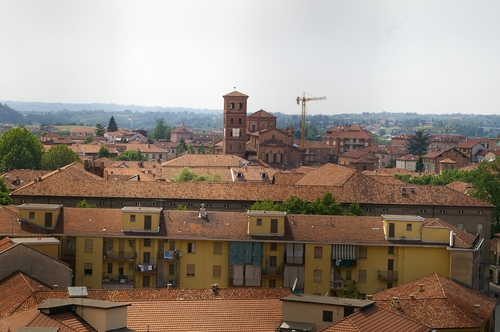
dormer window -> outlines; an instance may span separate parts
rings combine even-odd
[[[262,179],[268,178],[267,177],[267,173],[261,173],[261,175]]]
[[[243,177],[243,174],[241,172],[237,172],[237,177],[239,178]]]

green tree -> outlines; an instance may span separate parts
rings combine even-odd
[[[44,153],[44,148],[36,136],[35,136],[25,129],[15,128],[4,133],[0,138],[0,170],[6,171],[14,169],[40,169],[42,157]]]
[[[101,137],[103,137],[105,133],[105,131],[104,127],[99,123],[96,124],[96,128],[95,132],[96,136]]]
[[[82,162],[78,154],[66,145],[63,144],[53,146],[42,156],[42,160],[41,164],[43,169],[48,170],[54,170],[67,165],[74,162]]]
[[[255,202],[250,208],[250,210],[254,210],[265,211],[263,210],[270,211],[283,211],[284,209],[283,205],[267,199],[264,199],[266,200]]]
[[[361,216],[362,214],[362,210],[359,204],[360,203],[351,203],[349,207],[348,211],[344,211],[343,214],[349,216]]]
[[[491,230],[493,234],[500,232],[500,159],[498,158],[491,162],[480,162],[474,172],[474,180],[472,181],[473,187],[469,194],[484,201],[488,202],[494,205],[495,207],[492,213],[492,225]]]
[[[108,150],[105,146],[101,146],[98,152],[97,157],[97,158],[101,158],[104,157],[109,158],[110,156],[109,148]]]
[[[211,176],[207,174],[204,174],[200,175],[191,170],[187,167],[184,167],[179,174],[175,175],[173,179],[174,182],[189,182],[202,181],[217,182],[221,182],[222,180],[220,174],[216,173],[215,174]]]
[[[195,149],[192,143],[190,142],[188,145],[187,150],[189,155],[190,154],[195,154]]]
[[[136,150],[129,150],[122,152],[116,159],[116,160],[127,161],[146,161],[147,159],[145,156],[140,153],[140,151]]]
[[[414,136],[413,136],[409,139],[407,149],[409,153],[418,156],[422,154],[427,152],[430,143],[429,141],[430,137],[428,134],[424,134],[424,130],[416,130]]]
[[[93,142],[94,141],[94,137],[93,136],[89,136],[84,140],[84,144],[88,144]]]
[[[180,156],[187,150],[187,146],[184,140],[185,139],[181,139],[177,145],[176,154],[176,156]]]
[[[79,202],[78,203],[76,206],[78,208],[96,208],[96,205],[94,204],[87,203],[85,199],[84,199]]]
[[[163,118],[159,118],[161,119],[156,119],[156,126],[151,135],[152,135],[154,139],[169,139],[170,137],[171,127],[165,124],[165,119]]]
[[[175,210],[183,211],[187,211],[187,206],[179,205],[178,205]]]
[[[422,155],[420,155],[417,160],[416,164],[415,165],[415,171],[418,172],[423,172],[425,171],[425,167],[424,167]]]
[[[12,198],[9,194],[10,192],[5,183],[5,179],[4,178],[0,178],[0,205],[8,205],[12,204]]]
[[[200,143],[197,148],[197,153],[200,154],[204,154],[206,153],[204,144],[202,143]]]
[[[118,130],[118,127],[113,115],[110,119],[109,121],[107,131],[110,132],[114,132]]]
[[[358,298],[359,292],[358,288],[354,284],[352,285],[347,285],[343,287],[339,290],[337,292],[337,296],[343,298]]]

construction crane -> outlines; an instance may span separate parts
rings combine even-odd
[[[302,106],[301,137],[301,141],[300,148],[303,149],[305,148],[305,132],[306,112],[306,102],[310,101],[319,100],[324,100],[327,98],[325,97],[307,97],[306,99],[306,94],[304,91],[302,99],[301,97],[297,97],[296,100],[299,106],[301,101],[302,102]]]

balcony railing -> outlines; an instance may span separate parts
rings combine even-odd
[[[159,252],[157,254],[157,259],[160,260],[172,260],[170,261],[178,260],[179,258],[179,253],[176,249],[175,251],[171,251]]]
[[[156,273],[156,267],[152,264],[138,264],[136,267],[135,272],[138,273]]]
[[[134,283],[134,279],[132,279],[129,277],[122,275],[104,275],[102,281],[104,283]]]
[[[385,281],[397,281],[398,279],[398,271],[390,270],[388,271],[378,271],[378,280]]]
[[[103,259],[106,260],[118,260],[131,261],[135,261],[136,256],[136,252],[128,252],[108,251],[103,253]]]
[[[262,269],[262,275],[268,275],[279,276],[283,276],[283,268],[281,267],[266,267]]]

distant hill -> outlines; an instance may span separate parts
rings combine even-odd
[[[11,108],[20,112],[32,112],[41,113],[63,111],[80,111],[84,110],[89,111],[103,111],[112,113],[129,110],[133,112],[139,112],[143,113],[148,112],[190,112],[206,114],[222,113],[222,110],[196,109],[177,107],[144,106],[134,105],[102,104],[104,103],[79,103],[75,104],[71,103],[55,103],[33,102],[5,101],[0,101],[0,103],[7,105]]]
[[[25,120],[24,119],[23,115],[19,112],[5,104],[0,104],[0,123],[4,123],[15,124],[21,123]]]

